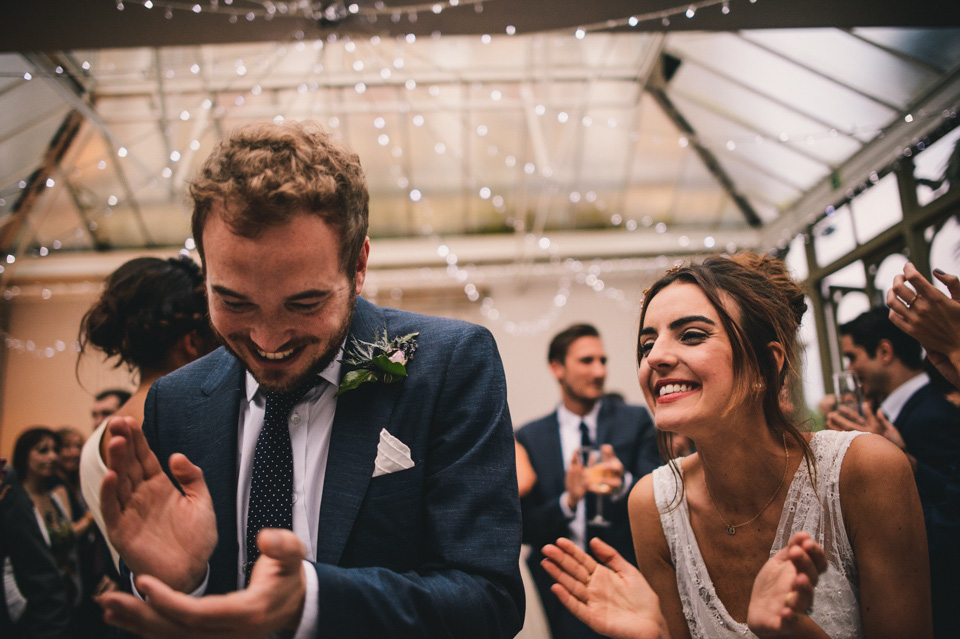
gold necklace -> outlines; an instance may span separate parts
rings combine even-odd
[[[766,504],[762,507],[758,513],[748,520],[740,524],[734,525],[729,524],[723,517],[718,507],[711,494],[705,473],[705,485],[708,496],[718,515],[725,526],[725,532],[731,536],[735,535],[737,529],[753,522],[771,505],[784,485],[787,474],[789,462],[787,451],[786,437],[783,433],[784,454],[785,458],[783,475],[781,481],[776,490]]]

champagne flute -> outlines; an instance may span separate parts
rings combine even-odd
[[[603,508],[604,496],[610,494],[613,490],[611,486],[603,482],[604,478],[615,474],[603,465],[602,452],[592,448],[585,451],[585,468],[588,491],[594,493],[596,504],[595,516],[586,522],[590,525],[600,527],[609,526],[611,522],[603,517]]]
[[[854,372],[847,370],[833,373],[833,378],[836,407],[847,406],[857,411],[860,416],[864,416],[863,407],[863,398],[862,391],[859,380]]]

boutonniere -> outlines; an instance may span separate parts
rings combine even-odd
[[[375,333],[374,342],[367,342],[354,338],[343,359],[342,363],[356,367],[345,374],[335,396],[351,390],[368,381],[376,381],[384,383],[393,383],[407,376],[406,367],[417,348],[417,332],[389,339],[385,327],[381,333]]]

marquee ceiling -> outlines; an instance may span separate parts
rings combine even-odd
[[[0,260],[3,282],[72,257],[191,247],[185,183],[218,139],[239,123],[279,119],[314,119],[341,136],[362,158],[371,192],[371,236],[380,241],[382,266],[419,266],[452,263],[444,247],[460,246],[459,259],[478,264],[547,263],[566,258],[647,258],[742,246],[770,247],[787,240],[835,199],[931,133],[953,126],[960,96],[960,9],[944,2],[879,3],[776,0],[609,2],[596,3],[484,0],[417,4],[390,2],[333,3],[230,0],[57,1],[14,3],[0,31]]]

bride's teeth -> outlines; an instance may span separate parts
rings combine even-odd
[[[290,356],[294,351],[296,349],[290,349],[286,351],[276,352],[268,352],[258,349],[257,350],[258,354],[262,357],[266,359],[273,360],[280,360]]]
[[[692,386],[689,384],[666,384],[660,388],[659,396],[663,396],[669,394],[688,391],[692,390]]]

